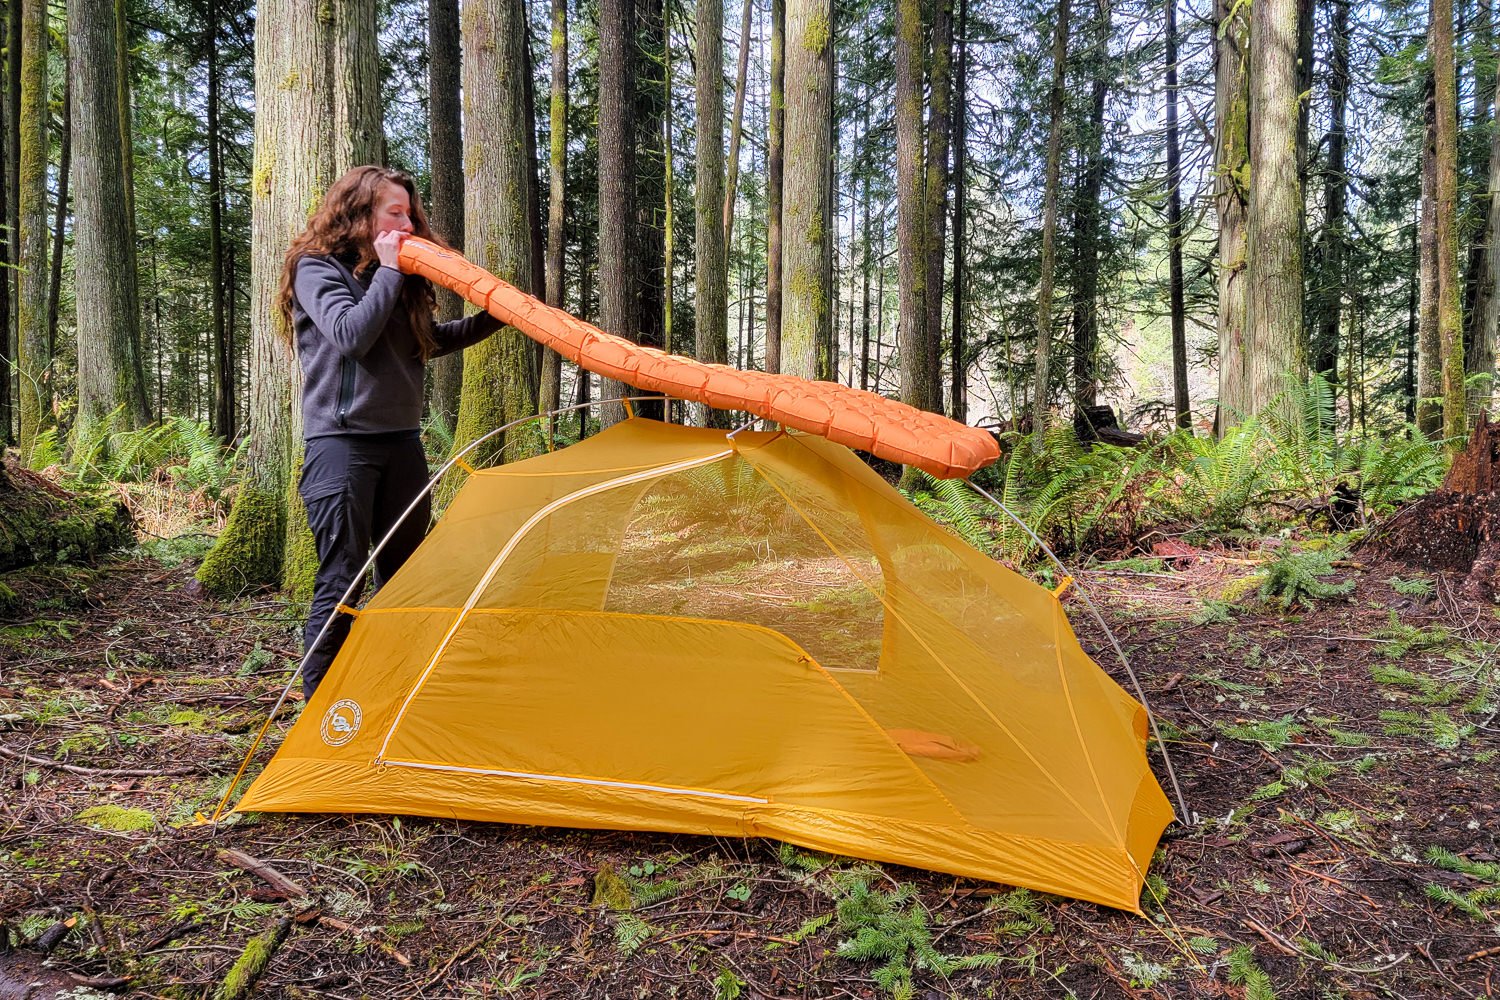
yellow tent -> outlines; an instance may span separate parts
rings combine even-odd
[[[783,432],[734,434],[633,419],[563,451],[473,473],[421,548],[361,611],[334,665],[275,756],[238,805],[241,810],[403,813],[518,823],[778,838],[811,848],[994,880],[1137,911],[1144,872],[1172,810],[1146,763],[1144,710],[1081,651],[1056,596],[996,564],[930,521],[848,450],[818,437]]]

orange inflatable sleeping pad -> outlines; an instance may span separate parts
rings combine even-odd
[[[898,463],[911,465],[940,478],[963,478],[999,458],[998,443],[989,433],[872,393],[833,383],[709,364],[642,346],[603,331],[525,293],[465,259],[461,254],[414,237],[404,240],[399,260],[403,272],[421,275],[486,310],[491,315],[585,369],[650,392],[703,403],[715,408],[744,411]]]

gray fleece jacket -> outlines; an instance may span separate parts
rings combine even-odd
[[[303,374],[303,435],[305,439],[336,435],[370,435],[419,430],[423,406],[425,369],[399,297],[405,277],[400,271],[382,265],[363,283],[343,262],[331,257],[309,256],[299,259],[294,278],[293,321],[297,351]],[[438,355],[449,354],[485,339],[502,325],[485,312],[435,326]]]

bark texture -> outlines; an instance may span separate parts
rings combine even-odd
[[[1248,387],[1246,331],[1246,220],[1250,189],[1249,152],[1250,119],[1248,94],[1249,12],[1245,5],[1229,0],[1215,0],[1215,31],[1216,205],[1219,227],[1218,255],[1219,259],[1218,332],[1219,386],[1215,431],[1220,434],[1245,417],[1248,406]]]
[[[695,267],[695,356],[702,361],[722,364],[728,361],[727,267],[723,218],[724,195],[723,102],[723,19],[722,0],[698,0],[696,5],[695,104],[696,108]]]
[[[926,255],[924,289],[926,355],[923,368],[927,379],[925,408],[938,413],[943,411],[941,367],[947,217],[952,116],[953,9],[951,0],[935,0],[931,32],[930,101],[928,117],[924,220],[926,231],[923,249]]]
[[[767,203],[768,207],[767,252],[766,345],[765,370],[774,374],[781,370],[782,294],[784,152],[785,148],[785,55],[786,11],[785,0],[770,0],[771,16],[770,65],[767,164]]]
[[[1288,375],[1299,381],[1305,377],[1306,357],[1303,328],[1302,203],[1295,143],[1298,124],[1297,55],[1299,14],[1297,0],[1260,0],[1252,11],[1252,62],[1250,97],[1250,171],[1253,178],[1247,221],[1247,339],[1249,343],[1249,406],[1251,414],[1258,414],[1282,394]]]
[[[923,32],[920,0],[895,0],[895,91],[898,289],[898,349],[900,356],[900,401],[923,409],[926,405],[929,379],[926,369],[926,285],[927,261],[921,250],[924,240],[923,211],[925,207],[923,164]]]
[[[464,246],[464,205],[461,106],[461,50],[458,0],[428,0],[429,163],[431,175],[431,203],[428,216],[433,230],[455,246]],[[431,367],[431,408],[451,431],[456,425],[463,370],[463,351],[433,360]],[[444,289],[436,290],[439,322],[461,317],[464,304],[457,294]]]
[[[1184,229],[1181,204],[1180,140],[1178,122],[1178,53],[1177,0],[1167,0],[1167,21],[1166,76],[1167,98],[1166,125],[1168,202],[1167,206],[1169,273],[1169,297],[1174,409],[1176,426],[1183,429],[1191,426],[1190,402],[1188,397],[1183,260]]]
[[[1418,320],[1417,423],[1420,430],[1431,438],[1442,433],[1441,385],[1442,381],[1441,350],[1438,321],[1439,294],[1437,238],[1435,94],[1432,75],[1428,74],[1425,107],[1425,123],[1421,170],[1422,190],[1419,226],[1419,316]]]
[[[531,287],[531,235],[528,225],[529,172],[531,168],[523,136],[530,125],[525,113],[524,58],[526,27],[523,0],[469,0],[462,6],[463,92],[469,109],[465,185],[465,250],[470,260],[519,288]],[[455,451],[504,424],[536,412],[528,376],[531,362],[529,340],[517,330],[509,328],[466,350],[463,385],[454,442]],[[475,467],[527,457],[534,452],[534,428],[522,428],[492,438],[468,457]]]
[[[79,268],[75,284],[78,319],[78,415],[74,433],[83,437],[119,406],[128,425],[141,426],[150,420],[140,353],[138,302],[134,264],[135,232],[131,208],[129,164],[122,141],[121,102],[115,4],[107,0],[70,0],[68,6],[70,70],[75,80],[74,149],[78,191],[73,242],[79,260],[98,264]]]
[[[1441,355],[1443,407],[1443,435],[1455,443],[1467,430],[1467,404],[1465,384],[1465,357],[1462,326],[1462,286],[1458,267],[1457,160],[1457,101],[1452,0],[1432,0],[1429,24],[1429,43],[1435,75],[1436,167],[1436,242],[1438,289],[1438,333]]]
[[[634,0],[599,0],[599,95],[598,122],[599,224],[598,273],[601,328],[634,341],[637,335],[636,295],[632,252],[634,216],[635,146],[633,123],[635,82],[634,49]],[[624,406],[616,403],[599,407],[600,422],[606,427],[625,418]],[[609,399],[624,395],[624,383],[601,378],[599,399]]]
[[[1324,174],[1324,226],[1318,249],[1318,285],[1313,296],[1317,311],[1310,367],[1333,381],[1337,379],[1337,364],[1345,282],[1344,267],[1346,228],[1347,167],[1346,162],[1347,134],[1346,125],[1349,78],[1349,0],[1332,0],[1332,48],[1329,67],[1330,128],[1325,140],[1327,164]]]
[[[551,0],[551,61],[549,115],[550,137],[548,166],[549,176],[546,283],[546,303],[558,308],[565,308],[564,266],[566,242],[566,152],[568,101],[568,17],[567,0]],[[556,410],[560,404],[562,357],[554,351],[544,353],[539,406],[544,413]]]
[[[23,462],[29,461],[36,434],[49,422],[51,393],[48,377],[50,359],[47,319],[48,286],[47,253],[49,234],[46,178],[48,158],[47,9],[45,0],[20,0],[20,99],[17,203],[19,260],[23,263],[16,271],[18,309],[19,443]]]
[[[1041,261],[1041,273],[1036,302],[1036,338],[1035,371],[1032,405],[1033,450],[1039,455],[1043,447],[1050,406],[1052,316],[1056,229],[1058,211],[1064,94],[1067,66],[1068,27],[1070,9],[1069,0],[1059,0],[1054,31],[1052,78],[1049,101],[1049,134],[1043,206]]]
[[[827,0],[791,0],[787,7],[786,42],[786,132],[789,140],[786,151],[783,210],[783,300],[780,371],[806,378],[819,378],[821,371],[819,352],[832,321],[832,285],[827,252],[833,225],[829,184],[831,100],[827,60],[831,58],[831,3]]]
[[[335,150],[334,177],[353,167],[366,164],[384,164],[386,159],[379,85],[378,17],[376,0],[331,0],[333,9],[332,66],[335,78],[331,93],[333,99]]]
[[[1500,197],[1494,193],[1500,192],[1500,129],[1493,129],[1490,140],[1487,191],[1491,193],[1488,203],[1485,228],[1483,236],[1482,272],[1479,276],[1468,353],[1467,367],[1471,372],[1491,376],[1488,380],[1476,379],[1468,402],[1470,413],[1476,415],[1482,409],[1488,409],[1493,398],[1495,385],[1497,328],[1500,324],[1500,250]],[[1496,103],[1500,104],[1500,65],[1497,61],[1496,75],[1491,78],[1491,92]],[[1494,120],[1500,121],[1500,106],[1494,109]]]

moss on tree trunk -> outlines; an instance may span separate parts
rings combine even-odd
[[[285,506],[283,498],[275,491],[247,484],[233,506],[228,520],[217,542],[197,572],[196,577],[208,591],[218,596],[233,597],[251,588],[277,583],[281,577],[285,523]]]

